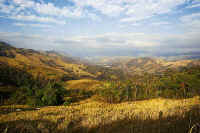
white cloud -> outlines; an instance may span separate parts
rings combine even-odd
[[[125,8],[121,5],[121,0],[117,1],[117,0],[116,1],[110,0],[111,1],[105,0],[83,0],[85,1],[81,0],[71,0],[76,3],[77,6],[82,8],[87,7],[91,7],[103,14],[107,16],[117,16],[123,11],[124,11]]]
[[[129,17],[121,19],[120,22],[128,22],[135,23],[135,22],[144,20],[152,17],[153,16],[131,16],[133,17]]]
[[[150,25],[152,25],[156,26],[165,25],[171,25],[169,24],[171,23],[162,21],[160,22],[155,22]]]
[[[139,47],[137,48],[145,47],[149,47],[158,45],[159,39],[159,38],[156,34],[152,35],[148,35],[144,33],[107,33],[106,34],[102,34],[93,36],[79,36],[73,37],[69,40],[74,41],[82,43],[81,44],[86,46],[90,48],[93,47],[97,48],[112,47],[119,47],[117,46],[124,47]]]
[[[35,2],[34,2],[31,0],[13,0],[14,4],[25,8],[32,7],[36,6],[35,5]]]
[[[65,24],[65,21],[58,19],[54,18],[56,17],[48,16],[48,17],[44,15],[56,15],[60,14],[58,15],[63,14],[62,10],[59,10],[61,9],[55,7],[54,5],[50,3],[51,4],[46,4],[42,3],[42,4],[34,2],[35,1],[29,0],[12,0],[7,2],[11,3],[9,5],[5,5],[4,1],[0,3],[0,12],[6,13],[7,14],[5,17],[7,16],[7,18],[15,19],[19,21],[29,21],[47,23],[52,23],[61,24]],[[26,9],[34,10],[34,8],[36,12],[40,14],[40,16],[36,16],[35,13],[33,13]],[[66,10],[65,11],[67,14]]]
[[[30,0],[10,0],[9,2],[10,4],[5,6],[4,1],[0,3],[0,12],[3,12],[9,14],[9,16],[12,15],[18,15],[23,13],[25,14],[34,15],[35,13],[40,14],[40,16],[47,16],[52,18],[55,17],[63,19],[70,18],[80,18],[84,17],[99,21],[100,19],[100,17],[96,14],[92,12],[90,12],[81,7],[77,6],[73,7],[74,6],[69,7],[71,6],[58,7],[51,3],[37,2]],[[36,13],[31,12],[29,11],[32,10]]]
[[[187,48],[191,46],[196,47],[199,40],[200,17],[200,13],[195,13],[183,16],[178,19],[181,21],[176,21],[176,23],[171,23],[175,20],[170,17],[181,15],[190,12],[182,12],[179,14],[173,14],[164,16],[163,14],[175,11],[176,7],[188,1],[189,0],[67,0],[75,3],[71,4],[65,5],[61,7],[52,2],[56,0],[49,1],[48,3],[41,0],[0,0],[0,11],[1,15],[0,18],[9,18],[18,21],[10,21],[16,26],[25,27],[23,32],[29,33],[29,27],[37,27],[43,29],[37,29],[38,33],[55,36],[55,38],[51,37],[42,41],[45,48],[49,48],[44,44],[54,44],[59,47],[61,42],[62,46],[62,49],[73,48],[77,48],[82,50],[79,52],[84,52],[82,49],[97,49],[110,50],[118,48],[130,50],[135,49],[140,49],[146,51],[150,49],[162,48],[163,45],[166,49],[176,47],[180,48],[183,46]],[[14,35],[9,38],[9,33],[8,36],[0,36],[12,40],[16,40],[16,43],[20,44],[29,45],[29,41],[33,44],[32,48],[38,46],[42,37],[26,36],[20,39],[21,36]],[[69,19],[73,19],[67,25],[60,27],[52,32],[42,30],[53,30],[50,28],[56,24],[64,25]],[[102,22],[90,26],[85,20],[89,18],[94,21],[98,21]],[[198,7],[200,3],[198,2],[192,2],[192,4],[186,8]],[[84,22],[75,22],[74,19],[79,19],[84,18]],[[130,33],[134,31],[137,32],[141,31],[145,33]],[[157,17],[147,21],[143,21],[153,17]],[[107,32],[111,32],[116,31],[119,33],[104,33]],[[88,36],[78,36],[78,34],[83,34]],[[122,28],[127,27],[123,29],[117,29],[117,26]],[[160,29],[158,34],[151,32],[155,32]],[[194,34],[189,35],[188,32],[193,32]],[[169,31],[170,28],[174,28],[173,31]],[[156,29],[152,26],[159,26]],[[94,34],[103,33],[100,35],[96,35]],[[112,20],[112,22],[108,22],[108,20]],[[165,28],[161,28],[164,24]],[[79,28],[83,26],[83,30]],[[181,33],[181,36],[176,34]],[[134,26],[140,26],[138,27],[132,27]],[[10,4],[5,4],[5,2]],[[177,22],[182,22],[178,24]]]
[[[157,14],[161,14],[170,12],[171,11],[177,6],[184,3],[186,1],[184,0],[108,0],[83,0],[70,0],[74,2],[75,2],[78,7],[83,7],[81,8],[87,7],[91,7],[95,10],[107,16],[115,16],[124,15],[128,17],[126,18],[124,18],[120,21],[124,22],[128,22],[133,21],[133,22],[141,20],[148,18]],[[132,17],[129,19],[127,18]]]
[[[0,1],[0,12],[7,13],[9,13],[15,9],[16,8],[12,5],[8,5],[7,7],[4,3],[4,1]]]
[[[57,7],[52,3],[48,2],[50,3],[45,3],[41,1],[39,4],[39,2],[35,2],[31,0],[13,0],[15,4],[16,5],[20,6],[22,9],[22,7],[25,8],[29,8],[34,10],[38,13],[42,15],[56,16],[59,17],[69,17],[74,18],[79,17],[83,17],[84,14],[83,13],[82,8],[76,7],[68,7],[64,6],[63,8]]]
[[[152,1],[144,0],[134,0],[132,1],[130,0],[126,3],[128,4],[126,10],[126,15],[129,16],[129,17],[121,19],[121,22],[133,22],[142,20],[150,18],[157,15],[158,14],[162,14],[171,12],[175,7],[179,5],[184,3],[186,1],[184,0],[156,0]]]
[[[200,13],[195,13],[191,14],[180,17],[181,25],[183,28],[184,29],[188,31],[197,31],[195,30],[199,31],[200,27]]]
[[[200,19],[200,13],[194,13],[192,14],[186,15],[180,18],[181,21],[184,22],[190,22],[195,19]]]
[[[51,49],[54,44],[52,40],[48,36],[44,36],[35,34],[25,34],[27,35],[17,32],[0,32],[0,40],[2,40],[8,42],[13,45],[20,48],[25,48],[41,50],[47,50]]]
[[[45,15],[57,17],[76,18],[80,18],[84,17],[99,21],[100,19],[100,14],[102,14],[111,17],[121,17],[121,22],[134,22],[144,20],[156,15],[159,14],[167,13],[171,11],[177,6],[184,3],[187,0],[70,0],[70,1],[75,3],[75,6],[65,6],[61,8],[56,6],[52,3],[51,2],[47,3],[41,2],[43,1],[37,2],[36,2],[32,0],[10,0],[9,2],[13,6],[15,6],[15,15],[16,15],[21,11],[25,11],[23,12],[27,13],[29,12],[25,9],[31,9],[40,14],[41,15]],[[5,13],[7,10],[7,13],[12,12],[6,8],[10,8],[9,9],[12,7],[5,7],[5,5],[4,4],[4,9],[2,9]]]
[[[12,25],[23,27],[31,27],[44,28],[51,28],[52,26],[53,25],[40,24],[31,24],[19,23],[15,23]]]
[[[8,18],[22,21],[26,21],[37,22],[46,23],[50,23],[63,24],[63,25],[67,23],[63,21],[60,21],[56,19],[49,17],[41,17],[33,15],[28,16],[22,15],[18,15],[16,16],[9,16]]]
[[[195,8],[200,7],[200,3],[196,4],[195,4],[187,6],[186,8]]]
[[[37,3],[36,2],[35,7],[33,7],[38,13],[48,15],[55,16],[74,17],[81,17],[83,14],[80,8],[69,9],[68,7],[59,8],[54,5],[53,3],[49,3],[45,4],[44,3],[40,4],[41,3]]]
[[[192,0],[190,5],[186,6],[186,8],[195,8],[200,6],[200,1],[198,0]]]
[[[101,18],[95,14],[93,13],[88,13],[88,17],[95,21],[101,21]]]
[[[46,50],[50,49],[61,50],[71,54],[80,56],[85,55],[91,55],[91,54],[95,55],[102,54],[115,55],[115,56],[119,54],[124,55],[128,54],[132,55],[137,54],[148,54],[146,55],[163,54],[161,55],[168,54],[180,53],[199,51],[200,49],[199,40],[200,42],[199,34],[200,32],[188,32],[190,33],[176,34],[157,34],[135,33],[109,33],[97,35],[89,36],[62,37],[48,36],[48,37],[40,35],[25,35],[18,33],[0,33],[0,40],[8,40],[17,45],[15,46],[21,47]],[[98,51],[102,51],[99,54]]]

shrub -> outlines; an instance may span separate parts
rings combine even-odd
[[[117,103],[130,100],[132,97],[132,86],[131,88],[130,84],[126,84],[125,82],[121,82],[109,81],[111,82],[107,82],[103,84],[102,85],[102,86],[98,89],[96,98],[103,101],[111,103]]]
[[[63,104],[65,106],[69,106],[72,102],[73,104],[73,98],[72,97],[68,97]]]
[[[56,83],[49,83],[45,89],[44,88],[44,92],[43,95],[42,100],[45,105],[55,105],[62,104],[64,102],[63,98],[66,91],[65,92],[65,88],[63,88],[60,84]]]
[[[27,104],[35,106],[55,105],[58,105],[63,103],[64,101],[63,99],[64,95],[66,92],[65,88],[63,88],[60,84],[52,82],[48,81],[50,82],[43,88],[40,88],[35,86],[34,88],[28,87],[30,86],[25,86],[18,89],[13,95],[11,99],[16,103],[21,104]]]

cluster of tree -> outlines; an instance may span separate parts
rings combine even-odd
[[[63,104],[66,105],[70,104],[71,102],[75,102],[95,95],[97,99],[103,101],[111,103],[117,103],[121,102],[138,100],[154,98],[160,97],[169,98],[187,98],[195,96],[200,94],[200,67],[184,68],[181,71],[169,70],[159,75],[148,74],[140,75],[136,75],[128,80],[119,80],[115,81],[103,79],[101,86],[95,91],[84,90],[78,89],[66,90],[62,85],[63,79],[57,80],[50,80],[46,78],[39,74],[34,78],[28,71],[26,67],[22,69],[17,69],[16,67],[12,67],[4,63],[0,63],[0,86],[12,85],[18,88],[11,95],[9,99],[11,103],[23,104],[27,104],[36,106],[55,105]],[[71,79],[66,76],[66,80]],[[0,95],[3,94],[0,89]],[[67,101],[64,97],[68,97]]]
[[[116,103],[128,101],[140,100],[150,98],[154,98],[158,95],[155,92],[155,88],[147,89],[148,85],[144,83],[144,84],[134,82],[130,80],[126,81],[109,81],[101,85],[101,86],[96,93],[97,97],[96,95],[97,100],[99,100],[110,103]]]
[[[0,82],[2,86],[9,85],[15,86],[17,89],[13,92],[11,94],[9,100],[11,103],[24,104],[28,104],[36,106],[53,105],[58,105],[63,103],[64,102],[63,98],[66,92],[65,88],[57,81],[53,80],[49,80],[39,74],[38,73],[37,77],[33,77],[32,75],[27,72],[26,68],[22,69],[17,69],[16,67],[12,67],[7,64],[4,64],[0,63]]]
[[[127,101],[129,101],[147,99],[160,97],[169,98],[187,98],[195,96],[200,95],[200,68],[191,68],[189,69],[184,69],[180,71],[167,71],[161,75],[144,74],[143,76],[136,76],[130,80],[122,81],[108,81],[101,85],[96,94],[96,99],[111,103],[117,103]]]
[[[55,105],[59,105],[64,103],[64,99],[63,99],[66,92],[66,91],[62,86],[61,84],[51,81],[49,81],[48,84],[47,84],[42,88],[38,86],[30,87],[32,86],[21,86],[20,89],[19,87],[15,93],[14,92],[11,98],[11,101],[14,101],[14,103],[23,104],[28,104],[34,106],[38,106]]]
[[[12,85],[17,87],[22,86],[29,84],[35,84],[32,76],[31,74],[27,73],[25,69],[18,69],[14,67],[12,67],[9,65],[5,63],[1,63],[0,61],[0,82],[5,85]]]

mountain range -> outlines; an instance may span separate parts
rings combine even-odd
[[[54,78],[61,78],[65,77],[67,79],[96,78],[94,79],[109,78],[114,76],[117,77],[123,77],[129,75],[141,74],[148,73],[161,73],[168,69],[175,69],[177,70],[185,67],[198,66],[200,65],[200,59],[190,59],[172,60],[168,60],[160,58],[156,58],[144,57],[137,58],[128,56],[120,57],[122,56],[116,57],[94,57],[83,59],[72,57],[68,55],[54,51],[38,51],[30,49],[16,48],[9,44],[4,42],[0,42],[0,62],[1,64],[5,63],[13,67],[24,69],[26,68],[31,74],[36,75],[39,73],[51,79]]]

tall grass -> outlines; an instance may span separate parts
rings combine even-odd
[[[9,112],[0,114],[0,132],[7,130],[8,133],[19,132],[23,133],[28,132],[37,133],[41,132],[66,133],[122,133],[139,133],[137,132],[146,133],[186,133],[190,132],[195,133],[199,131],[200,115],[200,102],[199,97],[195,97],[195,98],[175,100],[165,99],[160,98],[156,99],[140,101],[132,102],[128,102],[117,104],[110,104],[101,102],[97,102],[92,100],[81,101],[80,103],[73,104],[70,106],[54,106],[44,107],[39,110],[25,110],[31,107],[15,106],[1,106],[0,109],[5,111],[11,108],[13,109]],[[21,112],[16,111],[17,108],[22,108]]]

